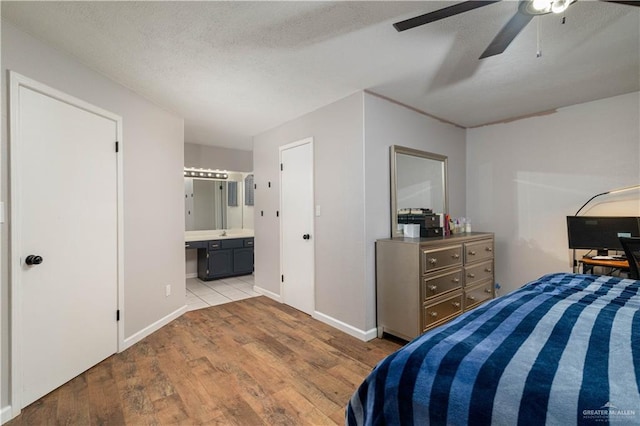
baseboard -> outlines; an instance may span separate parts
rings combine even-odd
[[[188,279],[192,278],[196,278],[198,277],[198,273],[196,272],[194,273],[192,273],[186,274],[185,278]]]
[[[281,303],[282,303],[282,300],[280,295],[272,292],[270,291],[254,285],[253,290],[254,291],[270,298]]]
[[[0,423],[3,424],[7,422],[13,418],[15,416],[13,416],[11,405],[3,407],[0,410]]]
[[[361,330],[341,321],[315,310],[313,318],[318,320],[333,327],[365,342],[372,340],[377,337],[377,328],[373,328],[367,331]]]
[[[124,340],[124,344],[120,351],[121,352],[158,330],[183,314],[187,311],[187,306],[185,305],[180,308],[143,329],[133,335],[129,337]]]

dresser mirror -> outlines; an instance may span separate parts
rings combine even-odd
[[[398,228],[398,210],[403,209],[430,209],[436,214],[448,214],[447,187],[447,157],[445,156],[405,147],[394,145],[390,147],[391,191],[391,237],[398,237],[403,236],[403,231]]]
[[[203,231],[212,230],[253,228],[253,206],[247,206],[244,195],[244,178],[246,174],[229,171],[227,180],[203,179],[188,177],[184,177],[185,189],[185,231]]]

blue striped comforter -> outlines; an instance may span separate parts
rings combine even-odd
[[[353,395],[347,407],[346,424],[433,425],[460,425],[471,424],[522,425],[620,424],[640,424],[640,281],[603,276],[558,273],[545,276],[421,336],[380,362]]]

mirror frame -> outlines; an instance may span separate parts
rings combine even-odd
[[[447,183],[448,177],[448,157],[443,155],[428,152],[406,147],[395,145],[390,146],[390,159],[391,181],[390,186],[391,194],[390,198],[391,210],[391,237],[403,237],[403,234],[399,233],[397,229],[397,169],[396,158],[397,154],[409,155],[431,160],[442,162],[443,168],[443,193],[444,197],[443,204],[444,209],[443,214],[448,214],[448,187]]]

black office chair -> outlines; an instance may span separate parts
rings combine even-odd
[[[627,259],[629,263],[630,273],[629,278],[640,279],[640,237],[619,237],[619,239],[625,252]]]

